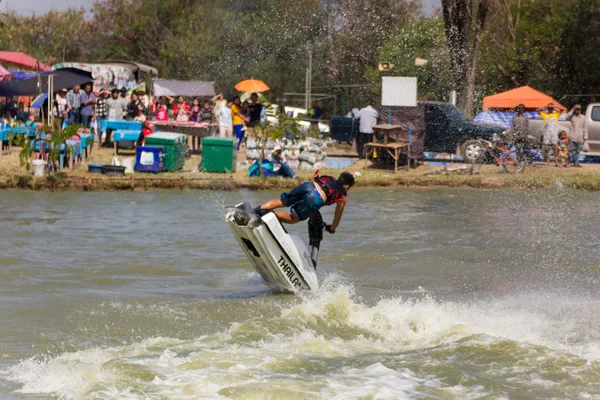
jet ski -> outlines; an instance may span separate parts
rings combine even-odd
[[[320,244],[323,237],[323,223],[319,213],[309,221],[309,233],[310,243],[309,250],[299,237],[286,231],[274,212],[270,212],[260,218],[252,211],[252,207],[247,203],[242,203],[234,207],[226,208],[226,221],[242,249],[256,270],[274,292],[295,293],[301,290],[318,289],[318,281],[316,273],[317,257]]]

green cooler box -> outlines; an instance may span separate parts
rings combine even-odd
[[[184,166],[187,147],[187,135],[183,134],[167,132],[158,132],[145,137],[145,146],[164,146],[165,150],[165,160],[164,158],[165,171],[174,171],[180,169]]]
[[[211,137],[206,137],[202,139],[202,158],[201,171],[222,173],[235,172],[237,161],[237,141],[229,138]]]

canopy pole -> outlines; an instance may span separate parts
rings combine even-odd
[[[39,95],[41,100],[42,91],[41,82],[41,77],[39,61],[36,61],[35,68],[35,69],[37,73],[37,77],[38,97]],[[41,111],[42,109],[42,126],[46,125],[45,124],[45,117],[43,111],[43,104],[40,108]]]

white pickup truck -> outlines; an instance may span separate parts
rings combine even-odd
[[[590,148],[590,152],[586,153],[588,155],[600,155],[600,103],[592,103],[587,106],[585,115],[586,119],[586,126],[588,134],[588,144]]]
[[[587,107],[585,115],[586,119],[586,126],[588,133],[588,143],[590,148],[589,152],[583,153],[586,155],[600,156],[600,103],[590,103]],[[543,124],[541,119],[529,119],[529,139],[532,144],[537,144],[543,132]],[[571,127],[570,121],[564,120],[559,121],[559,125],[569,134]]]

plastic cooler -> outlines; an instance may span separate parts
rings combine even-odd
[[[209,172],[226,173],[231,172],[235,172],[237,161],[237,145],[235,140],[229,138],[211,137],[206,137],[202,139],[202,161],[201,170]]]
[[[136,159],[135,170],[139,172],[161,172],[165,170],[165,146],[138,146],[136,150]]]
[[[164,167],[165,171],[172,171],[183,168],[185,161],[185,156],[187,149],[187,136],[188,135],[168,132],[158,132],[145,137],[145,146],[164,146],[165,155],[164,162]]]

